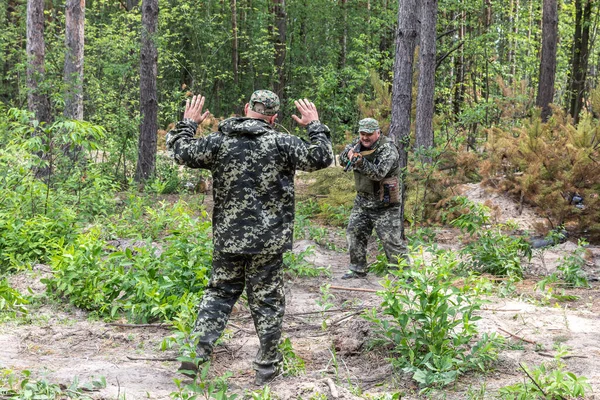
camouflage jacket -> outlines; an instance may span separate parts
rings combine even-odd
[[[374,149],[375,151],[367,156],[363,157],[362,163],[354,165],[355,180],[358,192],[356,201],[362,206],[370,208],[380,208],[383,204],[376,193],[369,193],[361,192],[358,187],[360,182],[364,182],[367,180],[373,181],[374,184],[386,178],[399,173],[399,156],[398,151],[393,142],[386,137],[382,135],[371,149],[360,149],[362,151]],[[351,144],[347,145],[340,155],[340,163],[343,167],[349,162],[348,155],[349,150],[355,148],[359,141],[358,137]]]
[[[318,121],[311,122],[307,127],[310,143],[298,137],[274,131],[269,124],[259,119],[234,117],[220,122],[218,131],[201,138],[193,138],[198,124],[188,120],[180,121],[166,136],[167,150],[177,163],[193,168],[209,169],[212,173],[214,202],[213,221],[213,231],[215,250],[224,252],[253,254],[266,253],[281,253],[292,248],[294,217],[294,170],[314,171],[329,166],[333,158],[329,129]]]

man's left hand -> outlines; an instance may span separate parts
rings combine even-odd
[[[210,112],[211,111],[207,110],[203,113],[202,112],[205,100],[205,96],[197,95],[199,96],[194,95],[191,100],[189,98],[186,102],[186,107],[184,113],[184,119],[190,119],[199,124],[206,119]]]

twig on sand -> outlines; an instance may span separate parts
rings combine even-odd
[[[325,381],[325,382],[328,386],[330,390],[332,398],[336,399],[339,398],[339,394],[335,384],[331,378],[327,378],[323,380]]]
[[[230,322],[229,321],[229,326],[230,324],[233,328],[238,329],[238,330],[248,334],[253,334],[255,333],[249,330],[239,326]]]
[[[560,357],[561,359],[580,358],[588,358],[587,356],[577,355],[568,355]],[[554,358],[556,356],[551,354],[542,352],[537,352],[537,354],[542,356]]]
[[[108,323],[105,325],[110,326],[120,327],[127,328],[149,328],[147,327],[158,328],[169,329],[173,325],[169,324],[162,323],[156,324],[135,324],[115,323]]]
[[[520,368],[522,369],[529,378],[534,384],[541,392],[543,394],[544,398],[547,398],[547,395],[535,380],[528,372],[523,366],[520,362],[519,364]]]
[[[515,338],[528,343],[532,344],[537,345],[537,342],[526,339],[522,337],[516,335],[503,329],[499,327],[497,329]]]
[[[355,288],[347,287],[333,286],[333,285],[329,287],[329,289],[338,290],[354,291],[363,292],[377,293],[379,290],[370,289],[364,288]]]
[[[347,308],[339,308],[323,310],[314,311],[302,312],[285,314],[285,317],[289,317],[307,315],[315,314],[328,313],[344,311],[361,310],[365,308],[363,307],[349,307]]]
[[[160,361],[158,362],[167,361],[178,361],[177,358],[169,357],[162,358],[150,357],[142,357],[126,356],[129,360],[133,360],[137,361],[141,360],[148,361]]]

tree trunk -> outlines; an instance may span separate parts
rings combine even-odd
[[[83,77],[84,55],[84,28],[85,0],[67,0],[66,5],[65,45],[66,49],[64,68],[65,96],[65,100],[64,116],[70,119],[83,120]]]
[[[341,10],[341,19],[340,23],[341,27],[341,34],[339,39],[340,43],[340,53],[338,66],[340,70],[346,66],[347,50],[347,36],[348,32],[347,19],[347,0],[340,0]]]
[[[41,122],[51,122],[50,102],[47,96],[40,87],[44,80],[45,70],[45,52],[44,29],[44,0],[28,0],[27,5],[27,41],[26,45],[27,61],[27,84],[28,92],[27,101],[29,110],[34,113],[36,119]]]
[[[275,25],[276,29],[275,36],[275,58],[274,60],[277,73],[277,80],[274,85],[274,90],[283,102],[284,90],[286,84],[285,75],[286,43],[287,26],[285,6],[285,0],[273,0],[273,12],[275,20]]]
[[[158,19],[158,0],[142,0],[142,39],[140,57],[140,109],[142,118],[138,146],[138,158],[135,176],[135,181],[140,182],[146,180],[154,174],[155,167],[157,136],[158,125],[157,120],[158,105],[157,96],[157,49],[154,40]]]
[[[416,145],[417,149],[423,148],[428,149],[434,146],[433,122],[434,108],[435,79],[436,57],[436,33],[437,13],[438,5],[437,0],[422,0],[421,11],[421,17],[419,67],[419,78],[416,115]],[[431,157],[422,157],[423,162],[431,162]]]
[[[413,61],[417,34],[417,13],[419,0],[399,0],[398,21],[396,36],[396,44],[392,90],[391,122],[388,136],[398,145],[400,156],[400,167],[402,171],[402,197],[399,217],[403,222],[404,218],[405,186],[405,178],[408,159],[407,149],[409,145],[410,135],[412,100]],[[404,238],[404,228],[402,234]]]
[[[464,101],[465,87],[465,75],[464,46],[461,46],[459,55],[456,57],[455,66],[455,83],[454,92],[453,109],[455,120],[457,120],[460,113],[462,105]],[[459,42],[463,42],[465,35],[466,11],[460,11],[461,17],[461,21],[459,31]]]
[[[234,81],[235,86],[237,87],[239,80],[239,63],[238,40],[237,12],[237,0],[231,0],[232,20],[231,18],[232,32],[232,65]]]
[[[575,1],[576,13],[576,22],[571,63],[572,67],[569,85],[569,111],[573,118],[576,124],[579,119],[585,87],[585,82],[587,75],[587,70],[589,54],[589,43],[591,19],[591,1],[587,0],[583,8],[580,0]]]
[[[131,11],[135,6],[136,8],[140,0],[126,0],[126,5],[127,11]]]
[[[546,122],[551,113],[550,105],[553,101],[555,78],[558,29],[557,0],[543,0],[543,7],[542,36],[542,46],[539,79],[536,105],[542,109],[542,120]]]

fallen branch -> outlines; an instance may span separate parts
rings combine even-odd
[[[360,309],[361,310],[365,308],[363,307],[352,307],[348,308],[340,308],[324,310],[294,313],[285,314],[285,316],[291,316],[289,317],[298,316],[316,314],[327,313],[343,311],[349,311],[356,310]]]
[[[479,309],[482,311],[489,311],[512,312],[520,312],[524,310],[520,309],[498,309],[484,308]]]
[[[178,361],[177,358],[169,357],[161,358],[141,357],[125,356],[130,360],[135,360],[154,361]]]
[[[335,399],[339,398],[339,394],[335,384],[331,378],[326,378],[324,381],[328,386],[330,390],[331,394],[331,396]]]
[[[229,325],[230,325],[234,328],[246,333],[250,334],[254,334],[256,333],[249,330],[248,330],[230,322],[229,321]]]
[[[588,358],[587,356],[575,355],[568,355],[566,356],[560,357],[561,359],[578,358]],[[555,356],[551,354],[542,352],[538,352],[536,353],[542,356],[554,358]]]
[[[528,343],[532,344],[537,345],[537,342],[532,341],[516,335],[503,329],[498,327],[498,331],[499,330],[515,338]]]
[[[120,327],[127,328],[147,328],[149,327],[158,328],[168,329],[173,325],[169,324],[162,323],[156,324],[134,324],[114,323],[108,323],[105,325],[110,326]]]
[[[334,326],[339,324],[353,317],[354,316],[359,314],[363,312],[364,311],[360,310],[345,315],[335,320],[331,321],[328,325],[329,326]]]
[[[329,289],[340,290],[352,291],[365,292],[376,293],[379,291],[378,290],[362,288],[354,288],[346,287],[334,286],[330,286]]]

